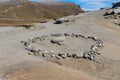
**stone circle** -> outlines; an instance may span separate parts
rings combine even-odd
[[[71,58],[75,59],[74,58],[78,59],[81,58],[85,59],[94,60],[96,56],[102,54],[99,51],[101,47],[105,47],[103,45],[103,41],[100,39],[94,36],[85,36],[80,34],[68,33],[55,33],[57,34],[44,35],[39,37],[35,37],[31,39],[29,39],[26,41],[21,41],[21,44],[22,42],[24,46],[26,50],[27,50],[29,55],[39,56],[46,57],[55,58],[59,60],[62,59]],[[72,42],[74,42],[74,40],[81,41],[82,44],[82,41],[86,41],[85,44],[88,40],[89,41],[93,42],[89,45],[88,49],[85,50],[85,49],[81,51],[79,51],[79,46],[80,48],[80,49],[85,46],[82,46],[84,45],[78,46],[80,45],[76,43],[75,45],[79,45],[76,47],[78,47],[76,50],[76,48]],[[70,50],[67,51],[67,49],[69,49],[70,47]],[[52,48],[53,50],[50,49]],[[64,51],[65,49],[66,51]],[[56,49],[53,49],[54,48]],[[46,49],[48,50],[45,50]]]

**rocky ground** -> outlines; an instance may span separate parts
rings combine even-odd
[[[97,11],[89,12],[77,15],[73,15],[62,18],[60,18],[60,25],[58,20],[56,23],[54,20],[49,21],[46,23],[37,23],[32,27],[29,29],[27,29],[21,26],[22,27],[15,27],[11,26],[5,27],[4,26],[0,28],[0,76],[0,80],[120,80],[120,52],[120,26],[114,23],[118,19],[105,19],[104,15],[106,11],[105,9]]]

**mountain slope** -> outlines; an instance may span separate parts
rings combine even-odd
[[[77,14],[81,12],[83,12],[79,7],[72,3],[59,3],[47,4],[34,2],[30,2],[26,0],[13,0],[15,1],[11,0],[13,1],[8,1],[2,4],[0,4],[0,18],[3,20],[11,20],[9,21],[13,20],[18,21],[16,20],[21,21],[40,21],[44,19],[51,19],[58,18],[64,16],[75,14]]]

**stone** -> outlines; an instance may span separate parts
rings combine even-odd
[[[84,52],[83,54],[83,58],[87,59],[89,57],[89,53],[88,52]]]
[[[72,57],[72,53],[67,53],[67,57]]]
[[[76,58],[77,56],[74,52],[72,55],[73,58]]]
[[[120,13],[116,15],[115,16],[116,19],[120,19]],[[120,22],[118,24],[120,27]]]
[[[120,26],[120,22],[116,22],[115,24],[119,26]],[[120,17],[119,16],[119,18],[120,18]]]
[[[51,53],[48,51],[43,52],[46,54],[47,54]]]
[[[64,43],[65,39],[65,37],[59,37],[51,39],[51,43],[60,45]]]
[[[91,50],[90,49],[89,54],[96,55],[96,52]]]
[[[97,55],[101,55],[101,53],[100,52],[96,52]]]
[[[76,37],[74,33],[72,33],[71,36],[72,38]]]
[[[57,57],[53,54],[51,54],[51,57]]]
[[[79,35],[75,35],[76,38],[79,38]]]
[[[21,43],[24,43],[24,41],[21,41]]]
[[[20,25],[22,26],[26,28],[26,29],[30,29],[33,25]]]
[[[94,58],[95,56],[91,54],[87,54],[89,55],[88,58],[88,59],[93,60],[94,60]]]
[[[84,52],[83,54],[83,58],[91,60],[94,60],[95,56],[89,52]]]
[[[109,15],[110,15],[114,14],[113,9],[111,9],[107,10],[107,11],[104,15],[104,16]]]
[[[100,43],[95,44],[98,46],[96,47],[103,47],[103,45],[104,44]]]
[[[114,14],[119,14],[120,12],[120,8],[115,8],[117,9],[113,9]]]
[[[32,39],[32,43],[36,43],[38,41],[36,39]]]
[[[107,10],[105,14],[104,15],[104,16],[108,16],[109,14],[109,18],[114,19],[118,19],[120,14],[120,7],[115,7],[117,8],[114,8]]]
[[[64,34],[58,33],[56,34],[49,34],[52,36],[59,37],[63,35]]]
[[[37,49],[31,48],[27,48],[28,51],[35,53],[37,52]]]
[[[26,48],[29,44],[30,43],[24,42],[24,46],[26,46]]]
[[[93,40],[96,41],[99,39],[96,37],[92,37]]]
[[[85,38],[85,36],[83,35],[78,35],[82,38]]]
[[[45,57],[46,57],[45,53],[42,53],[42,56]]]
[[[60,20],[55,20],[54,24],[60,24],[64,22]]]
[[[67,55],[61,52],[61,53],[58,54],[59,57],[60,55],[60,57],[65,59],[67,56]]]
[[[93,51],[97,51],[97,47],[98,48],[96,45],[92,45],[90,50]]]
[[[28,53],[28,55],[31,55],[31,53]]]
[[[64,20],[64,22],[70,22],[70,20]]]
[[[50,54],[53,54],[55,52],[53,51],[49,51]]]
[[[62,58],[64,59],[68,56],[65,54],[61,55]]]
[[[28,39],[28,43],[31,43],[32,41],[32,39]]]
[[[87,36],[83,36],[84,39],[88,39],[88,37]]]
[[[63,54],[61,51],[58,55],[58,56],[62,56]]]
[[[64,45],[64,43],[63,42],[59,42],[58,45]]]
[[[64,33],[64,36],[70,36],[70,34],[68,33]]]
[[[34,56],[39,56],[41,54],[37,53],[34,53]]]
[[[60,60],[62,58],[60,56],[56,56],[56,59]]]
[[[46,37],[49,37],[46,35],[44,35],[40,37],[39,40],[42,41],[46,39]]]
[[[82,58],[84,56],[80,54],[76,54],[76,58]]]

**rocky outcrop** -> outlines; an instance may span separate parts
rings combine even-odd
[[[120,19],[120,2],[116,2],[118,3],[113,3],[113,7],[109,9],[107,9],[106,13],[103,15],[107,17],[104,18],[116,19]]]
[[[115,2],[117,3],[112,3],[113,7],[112,5],[112,8],[120,7],[120,2]]]

